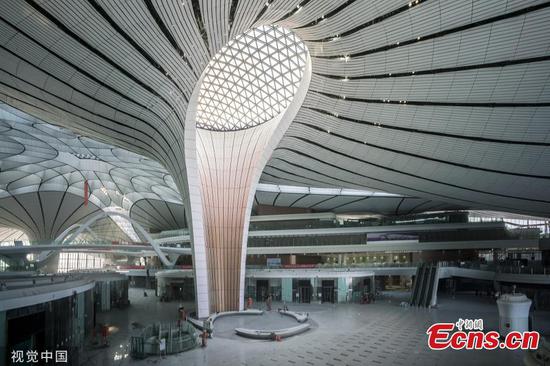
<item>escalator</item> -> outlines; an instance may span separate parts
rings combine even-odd
[[[438,264],[430,264],[422,263],[417,268],[416,275],[414,281],[409,304],[412,306],[423,307],[430,307],[436,304],[438,282],[439,280],[439,268]]]

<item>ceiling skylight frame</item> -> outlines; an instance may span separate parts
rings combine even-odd
[[[230,42],[215,55],[208,65],[203,77],[197,104],[196,124],[197,128],[215,131],[237,131],[254,127],[273,119],[288,107],[297,91],[304,73],[308,53],[306,45],[292,32],[282,27],[272,25],[260,27],[247,31]]]

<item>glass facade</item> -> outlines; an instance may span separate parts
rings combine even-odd
[[[105,261],[104,255],[100,254],[96,254],[80,253],[60,253],[59,256],[58,268],[58,272],[68,272],[74,270],[99,269],[103,268]]]

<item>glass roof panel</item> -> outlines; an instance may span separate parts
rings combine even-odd
[[[272,119],[287,108],[295,94],[302,78],[307,57],[307,47],[293,32],[278,26],[263,26],[248,31],[231,41],[214,56],[207,67],[199,93],[196,120],[196,127],[216,131],[233,131],[251,128]]]

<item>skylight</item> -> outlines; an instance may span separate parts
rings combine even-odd
[[[196,124],[198,128],[219,131],[233,131],[247,129],[261,124],[275,117],[286,109],[294,96],[302,79],[307,57],[307,47],[290,31],[278,26],[264,26],[247,31],[231,41],[217,53],[206,68],[199,94],[197,110]]]
[[[127,218],[116,215],[109,215],[110,217],[117,225],[132,241],[136,242],[140,242],[140,239],[135,230],[131,222]],[[114,212],[112,213],[121,213],[129,216],[129,212],[121,207],[115,206],[105,207],[104,211],[108,213]]]

